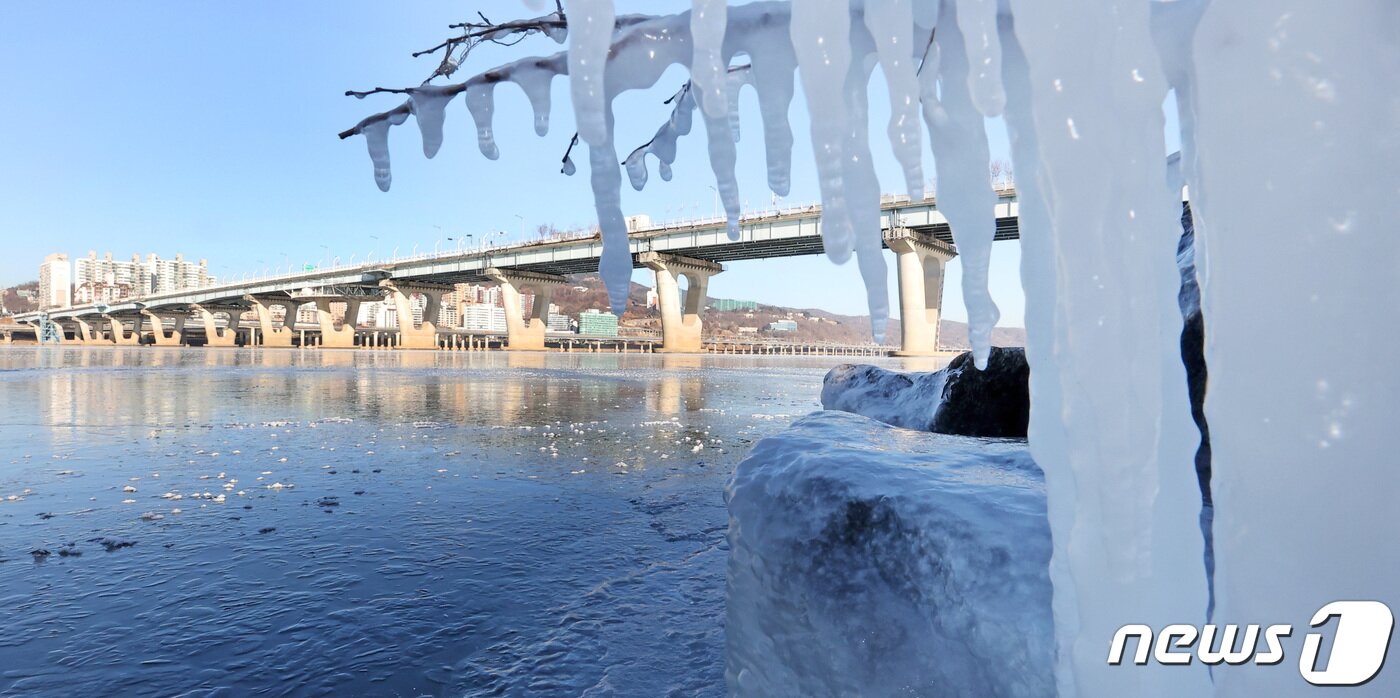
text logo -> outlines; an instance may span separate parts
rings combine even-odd
[[[1261,629],[1260,625],[1209,625],[1171,624],[1154,633],[1151,627],[1141,624],[1127,624],[1117,630],[1110,644],[1107,661],[1111,665],[1123,664],[1130,638],[1137,638],[1136,648],[1130,659],[1134,665],[1145,665],[1151,659],[1162,665],[1189,665],[1195,658],[1207,665],[1239,665],[1249,663],[1262,666],[1280,663],[1286,657],[1282,639],[1293,635],[1293,626],[1285,624],[1271,625]],[[1308,683],[1319,686],[1353,686],[1366,683],[1377,675],[1385,662],[1394,624],[1393,614],[1387,605],[1378,601],[1335,601],[1325,605],[1312,616],[1309,626],[1322,629],[1336,619],[1335,629],[1329,632],[1310,632],[1304,638],[1299,661],[1299,673]],[[1320,656],[1324,638],[1331,638],[1330,650],[1324,661]],[[1265,649],[1259,651],[1261,638]]]

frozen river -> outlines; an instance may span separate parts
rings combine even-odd
[[[511,695],[722,695],[725,532],[724,484],[752,442],[819,408],[821,377],[843,357],[714,357],[643,355],[22,348],[0,348],[0,624],[0,695],[228,694]]]

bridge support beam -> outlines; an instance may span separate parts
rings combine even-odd
[[[542,351],[546,349],[545,342],[549,309],[553,287],[564,284],[566,279],[560,276],[516,270],[489,268],[483,274],[498,282],[504,307],[507,329],[507,349],[512,350]],[[533,289],[534,299],[531,314],[527,318],[523,311],[522,292],[526,289]]]
[[[174,328],[167,335],[164,324],[164,318],[148,309],[142,309],[141,314],[149,319],[153,341],[156,346],[179,346],[183,344],[183,330],[186,320],[185,316],[181,315],[173,316]]]
[[[89,322],[82,318],[73,318],[73,336],[77,341],[78,344],[102,344],[102,334]]]
[[[110,327],[110,338],[113,344],[121,346],[137,346],[141,344],[141,331],[142,319],[139,315],[133,318],[133,329],[128,333],[123,320],[118,316],[107,316]]]
[[[256,314],[261,337],[261,345],[266,347],[292,348],[296,315],[299,304],[289,298],[246,296],[243,298],[251,304],[251,308]],[[280,305],[285,309],[284,318],[280,324],[274,322],[271,309],[273,305]]]
[[[443,296],[453,291],[454,287],[450,285],[402,282],[391,280],[380,281],[380,286],[388,290],[390,298],[394,304],[400,340],[396,348],[403,349],[438,349],[437,324],[440,313]],[[411,299],[412,294],[421,295],[425,300],[421,323],[415,324]]]
[[[212,309],[198,304],[190,306],[201,317],[206,339],[206,346],[213,347],[236,347],[236,338],[240,317],[242,313],[242,308],[220,309]],[[218,329],[215,313],[221,310],[227,313],[229,318],[226,329]]]
[[[335,326],[330,306],[334,299],[322,297],[315,300],[318,321],[320,328],[320,346],[324,348],[353,348],[356,329],[356,324],[360,308],[361,298],[343,298],[346,305],[344,319],[338,330]]]
[[[903,229],[896,229],[886,235],[886,244],[897,256],[902,337],[900,356],[930,356],[938,353],[938,336],[945,264],[956,256],[956,251],[949,245],[930,236]]]
[[[698,353],[704,350],[702,342],[702,316],[706,303],[709,277],[724,271],[721,265],[704,260],[645,251],[638,258],[640,263],[655,272],[657,293],[662,319],[662,345],[659,351],[669,353]],[[679,279],[683,275],[687,280],[688,286],[683,300],[679,291]]]

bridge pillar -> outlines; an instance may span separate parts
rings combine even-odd
[[[219,309],[211,309],[195,303],[191,308],[201,317],[206,338],[206,346],[213,347],[232,347],[236,345],[236,337],[240,316],[242,312],[241,308],[227,309],[229,320],[226,328],[220,330],[217,326],[215,314]]]
[[[121,346],[137,346],[141,344],[141,331],[142,319],[139,315],[133,318],[133,329],[128,333],[123,320],[116,316],[106,316],[110,326],[110,338],[112,343]]]
[[[325,297],[315,299],[318,321],[320,328],[320,347],[325,348],[353,348],[356,329],[356,324],[360,309],[361,299],[348,297],[343,299],[346,305],[344,318],[338,330],[335,326],[330,306],[334,299]]]
[[[956,256],[956,251],[949,245],[931,236],[900,228],[886,234],[886,244],[897,256],[902,337],[901,348],[897,354],[903,356],[929,356],[938,353],[938,336],[945,264]]]
[[[566,279],[560,276],[516,270],[489,268],[483,274],[499,283],[507,327],[507,349],[514,351],[523,350],[540,351],[545,350],[545,341],[548,319],[548,313],[553,287],[565,283]],[[522,293],[526,288],[533,289],[535,296],[530,317],[525,317],[522,306]]]
[[[164,325],[164,319],[159,315],[147,309],[142,309],[141,314],[149,319],[153,341],[156,346],[180,346],[183,342],[183,329],[187,319],[182,315],[174,316],[175,326],[171,332],[167,335]]]
[[[721,265],[703,260],[644,251],[638,258],[638,262],[656,272],[657,292],[662,318],[662,352],[702,352],[702,316],[706,303],[709,277],[724,271]],[[682,275],[688,280],[688,287],[683,300],[680,296],[679,279]]]
[[[452,285],[403,282],[392,280],[380,281],[381,286],[388,290],[395,308],[400,340],[396,348],[405,349],[438,349],[437,326],[440,314],[442,297],[455,289]],[[414,293],[424,297],[426,302],[423,310],[421,323],[415,323],[411,298]]]
[[[90,325],[84,320],[74,317],[71,321],[71,329],[73,333],[73,343],[80,345],[84,345],[91,344],[95,342]]]
[[[277,297],[259,297],[250,295],[243,298],[251,303],[251,308],[256,314],[261,336],[261,346],[289,348],[293,346],[292,340],[295,333],[296,310],[301,305],[289,298]],[[271,310],[272,305],[281,305],[285,311],[281,324],[274,323]]]

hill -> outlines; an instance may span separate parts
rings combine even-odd
[[[870,341],[870,324],[868,316],[848,316],[810,308],[799,309],[759,303],[755,309],[722,311],[711,308],[706,311],[704,319],[706,338],[723,338],[757,337],[763,339],[781,339],[802,342],[825,342],[845,344],[862,344]],[[563,314],[574,316],[588,309],[607,309],[607,294],[600,277],[595,274],[570,276],[570,283],[555,289],[552,300]],[[660,317],[657,309],[647,309],[646,302],[649,287],[633,282],[629,296],[629,309],[620,322],[622,333],[651,334],[659,332]],[[947,349],[969,349],[966,323],[944,320],[940,324],[940,347]],[[993,343],[999,346],[1024,346],[1025,336],[1022,328],[994,328]],[[893,320],[888,327],[886,344],[897,345],[900,339],[900,324]],[[768,323],[790,321],[797,327],[790,331],[770,331]],[[710,298],[711,306],[718,299]]]

